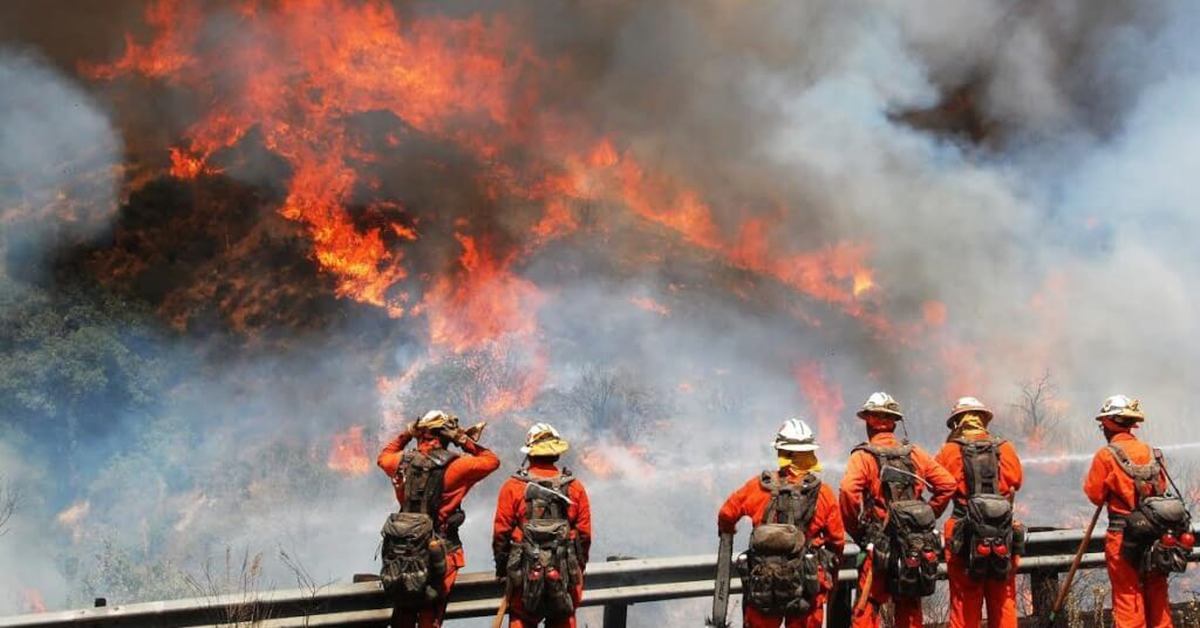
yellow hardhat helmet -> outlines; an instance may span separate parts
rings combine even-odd
[[[524,446],[519,450],[524,454],[531,456],[555,456],[560,455],[568,450],[569,446],[568,442],[562,438],[558,431],[552,426],[546,423],[537,423],[528,430]]]

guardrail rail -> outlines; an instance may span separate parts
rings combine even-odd
[[[289,628],[305,626],[384,626],[389,621],[392,607],[377,581],[329,585],[314,591],[296,589],[241,593],[200,598],[103,606],[94,608],[0,617],[0,626],[29,628],[66,625],[96,628],[177,626],[196,627],[250,625],[266,628]],[[631,604],[708,596],[713,595],[716,554],[662,558],[622,559],[588,565],[583,606],[604,606],[604,628],[624,628]],[[1083,535],[1083,530],[1048,530],[1031,532],[1018,571],[1031,577],[1034,615],[1048,615],[1061,575],[1068,570]],[[490,572],[460,575],[447,608],[447,618],[485,617],[495,615],[503,590]],[[827,625],[831,628],[847,628],[856,589],[857,573],[854,567],[859,548],[848,543],[838,578],[839,584],[827,611]],[[1081,562],[1081,570],[1104,566],[1104,531],[1097,530]],[[740,592],[741,582],[735,576],[730,591]],[[1189,560],[1200,563],[1200,547],[1193,552]],[[946,577],[943,563],[939,577]]]

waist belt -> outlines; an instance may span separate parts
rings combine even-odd
[[[961,519],[967,517],[967,508],[965,503],[961,504],[957,502],[954,502],[952,511],[951,518],[956,519]]]
[[[1109,524],[1108,527],[1109,531],[1121,531],[1126,527],[1127,521],[1127,516],[1122,514],[1117,514],[1109,512],[1108,519]]]

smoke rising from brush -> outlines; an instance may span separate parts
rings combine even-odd
[[[1053,373],[1064,444],[1091,438],[1090,411],[1115,391],[1139,396],[1151,417],[1145,435],[1158,441],[1186,438],[1194,315],[1193,190],[1200,80],[1191,36],[1200,18],[1185,2],[844,2],[682,1],[651,3],[325,3],[319,6],[159,4],[172,18],[150,25],[127,3],[83,37],[36,9],[8,19],[7,36],[48,57],[93,92],[87,98],[48,79],[5,93],[0,164],[42,191],[60,159],[123,151],[126,169],[115,237],[82,245],[21,235],[20,242],[150,312],[165,332],[156,344],[177,375],[159,393],[170,407],[141,408],[98,429],[108,447],[63,488],[24,516],[50,519],[73,504],[89,504],[83,532],[148,549],[135,559],[186,568],[228,545],[268,550],[282,543],[322,580],[374,569],[370,555],[391,496],[381,473],[344,477],[329,466],[330,437],[366,425],[366,458],[409,419],[434,406],[493,421],[487,436],[512,471],[524,425],[549,419],[574,442],[573,466],[588,483],[597,517],[597,556],[708,552],[718,500],[766,463],[772,430],[790,415],[813,419],[831,463],[862,437],[852,409],[874,389],[888,389],[905,404],[913,437],[930,447],[942,439],[942,415],[957,394],[977,394],[998,411],[998,430],[1033,449],[1018,421],[1019,383]],[[468,497],[467,570],[489,567],[488,521],[498,477]],[[138,66],[122,36],[145,48],[172,24],[188,60]],[[1071,467],[1022,495],[1030,503],[1076,494],[1079,469]],[[21,188],[4,216],[56,211],[53,202]],[[53,485],[53,468],[28,455],[17,475]],[[43,579],[4,587],[40,586],[62,597],[60,586]],[[112,120],[85,105],[92,98],[107,104]],[[269,577],[287,585],[288,570],[275,563]]]

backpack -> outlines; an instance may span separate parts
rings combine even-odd
[[[565,619],[574,613],[573,589],[583,578],[578,558],[579,552],[567,514],[570,503],[567,497],[570,483],[576,480],[567,469],[550,479],[531,476],[525,468],[512,476],[525,483],[526,488],[524,497],[526,506],[521,542],[514,547],[509,557],[508,579],[521,594],[522,607],[527,614],[552,620]]]
[[[853,451],[866,451],[876,459],[879,469],[881,486],[888,515],[886,524],[881,526],[879,521],[867,521],[867,541],[874,544],[874,566],[886,576],[888,592],[898,597],[911,598],[930,596],[935,590],[942,543],[935,528],[936,516],[928,503],[921,499],[917,482],[921,481],[912,457],[913,446],[906,442],[896,447],[884,447],[865,443],[855,447]],[[874,518],[874,496],[868,491],[865,496],[864,513]]]
[[[761,523],[752,530],[746,560],[737,562],[745,588],[745,602],[768,615],[789,617],[806,614],[810,611],[819,592],[822,569],[828,572],[833,561],[833,554],[823,548],[814,548],[805,533],[815,513],[822,480],[813,474],[806,475],[799,484],[789,484],[780,479],[778,472],[764,472],[760,478],[761,486],[772,495]]]
[[[457,546],[457,528],[462,522],[461,509],[443,521],[438,521],[445,469],[458,456],[443,449],[437,449],[427,453],[411,450],[404,454],[395,480],[404,487],[404,500],[399,511],[391,514],[381,530],[382,542],[380,579],[384,590],[390,595],[397,606],[409,608],[426,606],[447,593],[443,590],[447,553]]]
[[[1005,441],[993,438],[982,440],[955,439],[961,450],[968,494],[965,504],[955,504],[953,517],[957,520],[951,542],[951,551],[964,558],[968,574],[978,580],[1006,580],[1013,569],[1013,556],[1023,553],[1024,528],[1014,521],[1012,502],[999,493],[999,448]]]
[[[1164,475],[1169,480],[1161,450],[1154,448],[1151,463],[1144,465],[1135,465],[1120,447],[1110,444],[1109,449],[1125,474],[1133,480],[1135,489],[1135,503],[1132,512],[1124,517],[1121,549],[1124,556],[1136,565],[1140,573],[1165,575],[1184,572],[1194,543],[1189,512],[1181,496],[1158,490],[1158,483]]]

